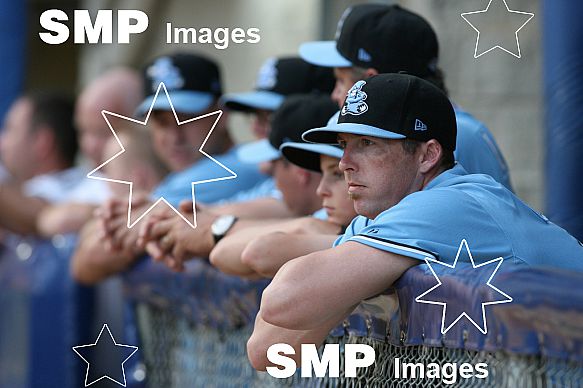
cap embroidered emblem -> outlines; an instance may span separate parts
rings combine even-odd
[[[367,83],[361,80],[354,84],[350,90],[348,91],[346,99],[342,108],[341,113],[343,116],[347,114],[356,115],[360,115],[368,111],[368,105],[364,101],[367,97],[366,92],[362,91],[362,87]]]
[[[272,89],[276,85],[277,81],[277,67],[276,69],[277,59],[275,58],[270,58],[264,62],[259,71],[258,76],[256,83],[256,89]]]
[[[160,83],[164,83],[167,89],[170,90],[180,89],[184,84],[184,80],[178,68],[174,66],[171,59],[167,57],[161,57],[154,62],[147,70],[147,74],[152,80],[152,89],[155,93]]]

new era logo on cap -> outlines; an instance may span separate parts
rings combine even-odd
[[[365,49],[361,48],[358,51],[358,59],[363,62],[370,62],[372,61],[372,57],[371,56]]]
[[[424,124],[421,120],[417,119],[416,118],[415,125],[415,130],[418,131],[425,131],[428,129],[426,124]]]

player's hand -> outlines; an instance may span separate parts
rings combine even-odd
[[[152,256],[154,260],[163,262],[172,269],[179,271],[184,269],[184,262],[194,257],[207,257],[214,246],[214,241],[210,228],[217,216],[207,211],[197,211],[197,228],[193,228],[181,218],[177,216],[168,218],[167,217],[153,216],[144,223],[140,229],[139,245],[145,248],[148,253]],[[192,213],[192,203],[183,203],[180,207],[183,211],[189,209]],[[192,214],[188,214],[184,211],[183,216],[188,219]]]
[[[136,248],[136,243],[138,235],[138,228],[128,228],[128,201],[116,199],[110,199],[102,206],[95,211],[99,219],[100,231],[106,247],[109,251],[115,251],[134,252]],[[132,214],[142,214],[150,205],[144,197],[137,197],[132,202]]]

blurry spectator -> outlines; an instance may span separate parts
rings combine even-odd
[[[125,149],[124,153],[111,161],[103,167],[104,175],[108,178],[122,181],[124,180],[133,182],[133,193],[139,195],[146,196],[158,185],[167,174],[168,170],[155,154],[152,143],[150,133],[145,129],[127,129],[121,131],[118,135],[119,140],[123,144]],[[127,198],[128,194],[128,187],[114,182],[108,182],[113,193],[116,198]],[[113,155],[120,151],[121,149],[116,139],[112,136],[105,145],[104,149],[105,153]]]
[[[146,130],[132,128],[121,130],[117,136],[126,149],[124,153],[104,166],[103,170],[105,177],[118,180],[133,181],[133,195],[147,195],[163,178],[167,174],[167,170],[155,155],[152,147],[150,135]],[[38,220],[38,227],[40,234],[48,236],[55,234],[56,229],[60,231],[78,231],[93,215],[97,205],[85,203],[70,203],[54,206],[47,206],[41,213]],[[114,197],[127,199],[129,187],[117,183],[107,182]],[[113,135],[105,144],[103,150],[106,155],[114,155],[122,149]]]
[[[108,154],[104,149],[107,142],[114,137],[101,112],[105,110],[125,116],[131,116],[140,102],[143,98],[143,87],[139,73],[128,68],[115,68],[106,72],[92,81],[82,92],[77,100],[75,108],[75,121],[77,125],[81,154],[89,164],[91,169],[100,165],[116,153]],[[69,201],[45,208],[38,218],[38,229],[41,235],[48,237],[57,234],[76,232],[90,219],[96,206],[101,204],[110,197],[111,193],[105,181],[93,179],[84,178],[74,190]],[[128,126],[127,122],[110,115],[108,119],[114,129],[119,128],[121,124]]]
[[[273,112],[279,108],[287,96],[314,92],[331,93],[334,87],[335,80],[331,69],[310,64],[298,57],[268,58],[261,67],[258,73],[254,91],[228,94],[223,97],[221,101],[229,110],[247,113],[252,116],[251,130],[258,142],[250,143],[239,148],[239,155],[243,162],[254,163],[253,152],[249,152],[248,148],[265,142],[271,130],[270,122]],[[224,214],[237,213],[240,217],[250,213],[253,217],[288,217],[293,215],[281,200],[281,193],[276,189],[274,180],[270,178],[251,189],[244,191],[219,203],[223,205],[229,203],[246,202],[245,208],[224,206],[215,210]],[[246,159],[251,154],[251,160]]]
[[[136,109],[144,97],[142,79],[137,71],[127,68],[113,68],[95,79],[84,88],[77,100],[75,110],[75,120],[79,133],[79,143],[82,154],[94,168],[112,156],[104,152],[105,145],[113,135],[102,115],[103,109],[123,116],[132,117]],[[121,121],[115,117],[107,116],[115,130],[116,124]]]
[[[36,221],[39,213],[50,203],[57,203],[71,200],[78,185],[85,178],[83,171],[73,167],[77,152],[77,132],[73,125],[73,100],[60,94],[46,92],[23,96],[12,105],[7,115],[0,143],[0,156],[6,168],[10,173],[13,180],[0,184],[0,226],[16,233],[25,234],[37,234]]]

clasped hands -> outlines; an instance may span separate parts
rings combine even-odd
[[[192,227],[171,208],[159,204],[131,228],[128,228],[128,201],[116,199],[111,199],[96,211],[103,241],[108,252],[125,252],[136,256],[146,252],[156,261],[162,262],[175,271],[183,271],[185,261],[194,257],[207,257],[214,246],[214,241],[211,231],[211,225],[218,216],[211,211],[198,205],[196,209],[196,228]],[[146,197],[137,197],[132,200],[132,213],[142,215],[152,204]],[[179,212],[188,220],[193,220],[193,201],[183,201],[179,207]]]

